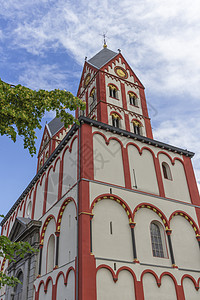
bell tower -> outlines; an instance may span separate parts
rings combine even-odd
[[[77,112],[76,116],[78,117],[82,114],[88,117],[96,120],[130,132],[150,138],[153,138],[151,125],[145,96],[144,87],[127,62],[121,53],[120,48],[117,53],[108,49],[106,43],[104,43],[103,49],[90,59],[85,61],[77,96],[86,102],[86,110],[83,112]]]

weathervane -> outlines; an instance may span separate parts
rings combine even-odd
[[[104,43],[103,48],[107,48],[106,39],[107,38],[108,38],[106,35],[106,33],[102,33],[104,34],[100,34],[104,39]]]

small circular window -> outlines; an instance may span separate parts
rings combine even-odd
[[[32,204],[30,201],[27,207],[27,216],[30,217],[32,208]]]

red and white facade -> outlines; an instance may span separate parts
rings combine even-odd
[[[52,137],[46,126],[43,141],[48,134],[49,144],[42,142],[39,156],[38,173],[2,222],[2,234],[9,236],[17,217],[41,221],[38,261],[38,266],[35,271],[34,291],[29,297],[21,299],[50,300],[76,300],[116,300],[120,299],[145,300],[165,299],[180,300],[195,300],[200,298],[200,200],[191,160],[194,153],[153,140],[152,131],[143,86],[122,55],[104,48],[93,58],[85,63],[77,95],[86,102],[86,112],[76,112],[80,125],[75,124],[66,130],[62,126]],[[1,260],[1,270],[7,269],[7,262]],[[156,243],[153,234],[153,228],[159,231]],[[9,299],[3,290],[0,299]],[[54,148],[47,150],[48,145],[53,145],[54,140]],[[47,151],[49,158],[44,158]],[[43,162],[39,163],[43,156]]]

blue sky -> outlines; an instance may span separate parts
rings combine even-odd
[[[187,0],[139,0],[126,0],[122,1],[94,0],[89,2],[81,0],[39,0],[31,1],[25,0],[1,1],[0,20],[0,78],[8,83],[21,84],[34,89],[52,89],[57,88],[69,90],[76,95],[85,55],[89,58],[101,50],[103,43],[102,33],[107,32],[107,43],[109,48],[115,52],[119,47],[125,57],[146,88],[146,95],[153,127],[154,138],[196,153],[193,162],[198,182],[200,182],[200,143],[199,139],[200,125],[199,117],[200,113],[200,23],[199,19],[200,11],[200,0]],[[35,174],[37,162],[37,155],[31,158],[27,150],[23,150],[23,144],[20,138],[15,144],[6,137],[0,137],[0,163],[1,213],[5,214],[21,194]],[[43,120],[43,125],[51,120],[52,115],[48,114]],[[38,132],[37,149],[39,148],[42,131]]]

